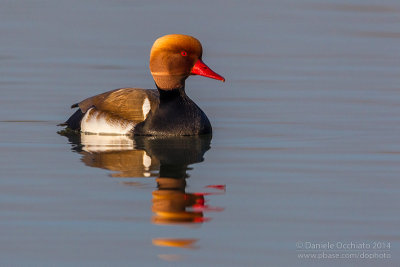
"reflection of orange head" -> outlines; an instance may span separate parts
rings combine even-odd
[[[191,207],[197,203],[204,196],[197,196],[193,194],[187,194],[183,192],[175,190],[160,190],[153,192],[153,204],[152,209],[155,215],[152,219],[153,223],[160,224],[190,223],[200,223],[206,220],[203,216],[203,213],[198,211],[188,211],[185,209]]]
[[[156,238],[152,240],[153,245],[159,246],[178,247],[189,248],[193,248],[194,243],[198,241],[198,239],[181,239],[163,238]]]
[[[155,216],[153,216],[152,221],[155,224],[173,224],[192,223],[202,223],[209,220],[208,218],[204,218],[202,212],[189,212],[183,211],[185,212],[155,212]]]

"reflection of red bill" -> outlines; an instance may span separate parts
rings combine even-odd
[[[213,212],[220,212],[224,210],[224,208],[220,207],[213,207],[206,205],[193,205],[192,207],[194,211],[198,211],[199,213],[199,211],[203,212],[207,211],[208,213],[208,211]]]
[[[193,195],[200,196],[216,195],[220,195],[226,193],[224,192],[213,192],[215,193],[209,192],[195,192],[197,193],[193,193]]]
[[[207,222],[211,220],[211,218],[205,217],[197,217],[199,218],[195,218],[194,221],[196,223],[200,223]]]
[[[205,187],[208,188],[214,188],[220,190],[226,190],[226,185],[209,185]]]

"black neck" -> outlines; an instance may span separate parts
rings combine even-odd
[[[170,90],[164,90],[160,88],[157,87],[160,97],[160,101],[167,101],[173,99],[174,99],[185,96],[185,91],[184,87],[182,88],[178,88]]]

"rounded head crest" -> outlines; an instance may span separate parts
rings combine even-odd
[[[179,34],[171,34],[160,37],[153,44],[150,54],[150,70],[156,83],[159,88],[168,89],[172,89],[182,87],[186,78],[191,74],[191,71],[196,61],[202,57],[202,47],[200,42],[195,38],[191,36]]]

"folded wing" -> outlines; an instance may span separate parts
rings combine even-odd
[[[80,130],[83,123],[82,119],[89,119],[93,123],[101,123],[101,120],[106,122],[112,125],[119,122],[123,124],[129,123],[135,125],[145,120],[151,111],[157,109],[159,102],[159,94],[157,90],[153,90],[132,88],[122,88],[103,93],[86,99],[76,104],[72,105],[72,108],[79,107],[79,108],[67,121],[65,125],[74,130]]]

